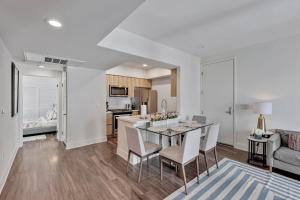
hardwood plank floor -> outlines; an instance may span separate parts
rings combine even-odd
[[[144,164],[140,185],[136,182],[138,173],[138,167],[131,167],[128,176],[126,176],[126,161],[115,154],[116,150],[116,144],[112,142],[103,143],[91,145],[85,147],[69,150],[65,150],[63,143],[59,142],[53,137],[48,137],[46,140],[27,142],[18,152],[7,181],[0,196],[0,200],[58,200],[63,199],[69,200],[128,199],[162,199],[170,194],[183,185],[183,181],[176,175],[174,170],[165,167],[164,174],[164,180],[160,182],[159,167],[159,162],[157,158],[150,159],[149,168]],[[244,162],[247,160],[247,153],[242,151],[223,146],[218,146],[218,154],[220,160],[225,157]],[[195,163],[192,163],[186,167],[188,181],[196,176]],[[200,172],[205,172],[205,165],[202,157],[200,164]],[[209,157],[209,164],[211,167],[214,163],[213,152]]]

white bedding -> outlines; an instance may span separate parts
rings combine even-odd
[[[46,118],[42,117],[36,121],[28,121],[23,123],[23,128],[27,128],[42,127],[50,127],[57,126],[57,121],[56,119],[52,120],[47,120]]]

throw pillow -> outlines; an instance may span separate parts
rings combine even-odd
[[[294,150],[296,151],[300,151],[300,134],[289,134],[288,141],[288,146],[289,148]]]

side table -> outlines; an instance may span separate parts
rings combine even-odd
[[[254,138],[254,136],[249,136],[248,139],[248,163],[253,164],[261,163],[264,168],[266,165],[266,153],[267,143],[268,139],[265,138],[259,139]],[[262,153],[258,153],[258,150],[256,150],[256,145],[258,148],[261,143],[264,151]]]

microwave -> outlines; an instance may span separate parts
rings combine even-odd
[[[112,97],[127,97],[128,95],[128,87],[114,86],[109,86],[109,96]]]

